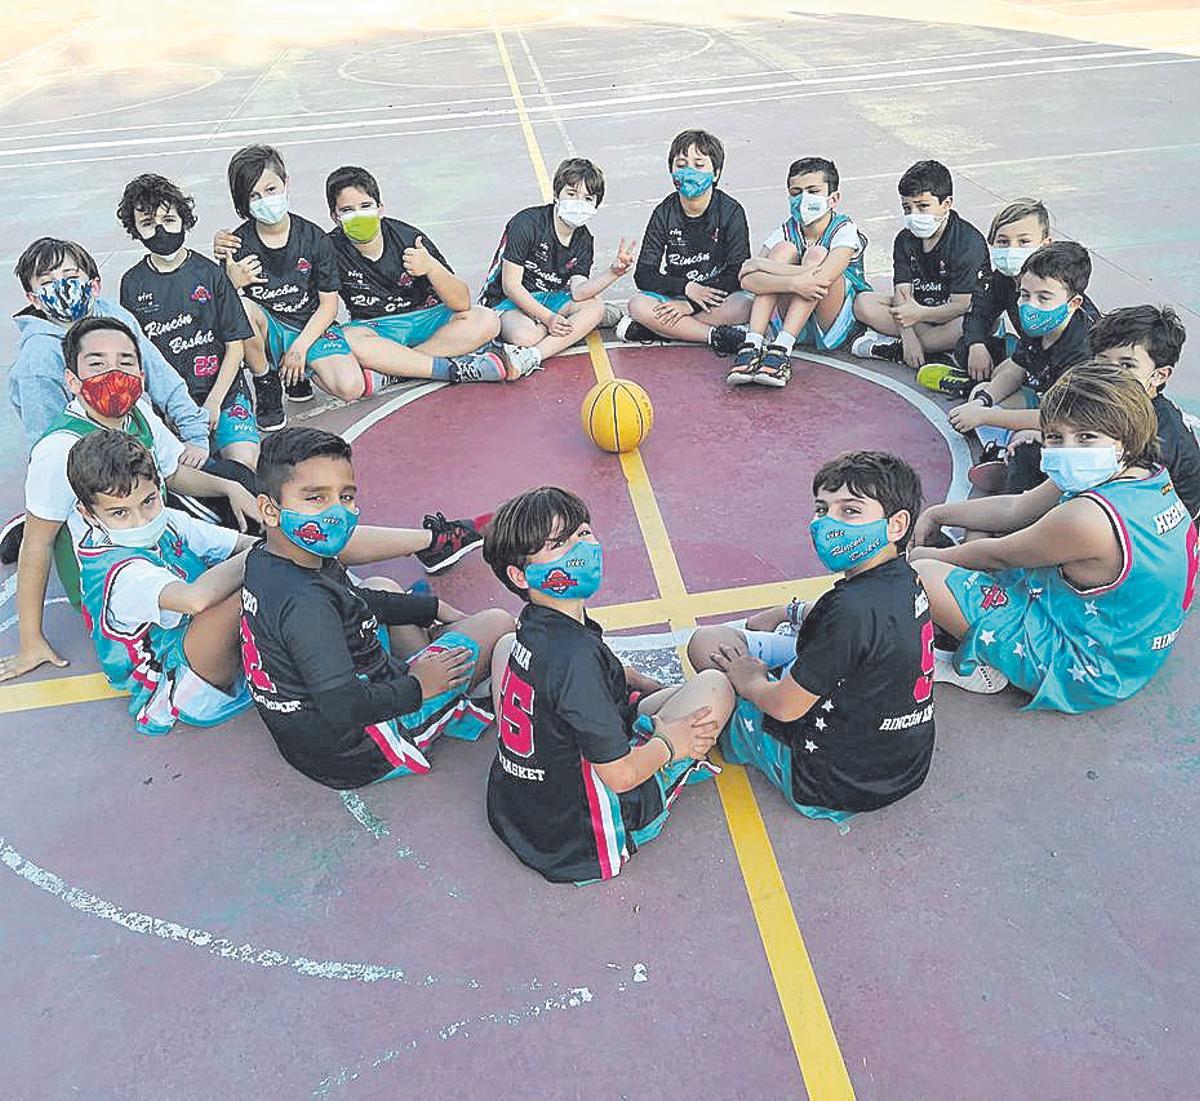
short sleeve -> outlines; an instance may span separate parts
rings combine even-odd
[[[65,522],[74,508],[76,496],[67,479],[66,468],[69,451],[78,438],[73,433],[57,432],[41,439],[34,447],[28,465],[25,489],[25,509],[34,516],[48,521]]]
[[[903,231],[895,237],[893,245],[893,287],[903,284],[911,284],[913,280],[908,255],[904,232]]]
[[[171,524],[182,537],[186,546],[210,567],[228,559],[234,552],[238,538],[238,532],[231,528],[223,528],[175,509],[168,509]]]
[[[858,253],[861,247],[861,243],[857,226],[852,222],[846,222],[837,229],[830,242],[829,248],[848,248]]]
[[[138,409],[145,417],[151,429],[155,458],[163,479],[169,479],[178,469],[179,463],[186,446],[171,431],[143,399],[138,402]]]
[[[783,243],[785,239],[783,227],[779,226],[763,240],[762,245],[763,249],[770,250]]]
[[[797,642],[798,656],[791,669],[791,676],[805,690],[818,697],[828,697],[858,666],[868,643],[862,610],[856,610],[842,589],[836,588],[819,599],[804,621]]]
[[[422,238],[425,247],[432,257],[445,267],[448,271],[453,272],[452,268],[447,261],[432,239],[422,232],[418,230],[416,235]]]
[[[316,286],[319,292],[340,292],[341,282],[334,250],[326,235],[314,226],[314,246]]]
[[[559,721],[574,731],[582,758],[594,764],[608,763],[624,757],[629,751],[628,735],[620,708],[606,689],[606,674],[597,652],[587,655],[576,655],[573,660],[553,663],[547,671],[547,682],[556,686],[553,704]]]
[[[948,291],[952,294],[960,294],[973,293],[982,283],[990,269],[990,259],[987,246],[981,234],[966,223],[959,223],[964,231],[962,235],[962,246],[950,259],[950,266]]]
[[[536,240],[536,234],[533,227],[533,219],[529,217],[528,212],[522,211],[511,219],[506,228],[504,238],[503,260],[522,265],[531,253]]]
[[[253,336],[253,330],[237,293],[223,268],[218,268],[214,278],[214,293],[217,321],[217,337],[224,343],[249,339]]]
[[[132,633],[144,625],[154,623],[168,629],[175,627],[184,619],[184,614],[160,608],[159,601],[162,591],[173,582],[181,581],[179,577],[166,568],[142,558],[134,557],[120,563],[111,579],[104,611],[108,623],[116,629],[125,633]]]
[[[572,275],[580,275],[586,278],[590,273],[594,263],[594,238],[591,233],[587,232],[578,255],[578,264]]]

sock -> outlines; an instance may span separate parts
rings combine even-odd
[[[432,370],[431,379],[441,381],[449,381],[451,378],[451,362],[449,358],[440,356],[434,356],[432,362]]]
[[[790,355],[797,338],[785,330],[781,329],[777,335],[773,339],[772,344],[781,348]]]
[[[744,343],[752,346],[758,350],[764,345],[764,335],[750,330],[745,334]]]

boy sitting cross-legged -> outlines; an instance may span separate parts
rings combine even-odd
[[[553,180],[554,203],[524,209],[508,220],[480,299],[501,315],[501,334],[511,363],[510,376],[521,377],[583,338],[600,324],[605,313],[601,294],[632,267],[636,239],[627,245],[621,237],[616,257],[606,271],[590,278],[594,254],[594,237],[586,225],[602,203],[606,187],[601,170],[588,159],[573,157],[559,164]]]
[[[856,329],[853,307],[855,295],[870,288],[863,271],[863,257],[867,242],[853,221],[840,210],[839,174],[833,161],[811,156],[797,160],[788,168],[787,183],[791,216],[764,242],[762,255],[748,260],[741,267],[741,287],[755,295],[746,338],[725,381],[732,385],[751,383],[782,388],[791,378],[790,354],[796,342],[825,350],[839,349]],[[765,348],[765,335],[774,320],[779,328]]]
[[[575,495],[558,488],[544,487],[524,493],[501,506],[485,532],[484,556],[500,581],[526,601],[515,634],[498,644],[491,671],[499,740],[488,783],[487,814],[493,830],[521,861],[554,882],[588,882],[617,876],[626,858],[660,833],[674,799],[690,777],[705,778],[703,759],[729,716],[734,696],[724,676],[710,669],[681,687],[665,688],[621,663],[605,643],[599,626],[584,607],[602,584],[602,549],[592,530],[587,505]]]
[[[385,577],[356,582],[345,567],[414,553],[429,543],[427,532],[359,526],[351,446],[338,436],[313,428],[290,428],[268,438],[263,447],[258,471],[262,492],[258,501],[266,538],[248,557],[242,600],[242,660],[252,696],[283,757],[297,770],[328,787],[343,789],[431,771],[425,750],[440,733],[473,741],[487,722],[465,699],[469,688],[486,676],[495,642],[513,628],[512,616],[496,608],[468,616],[432,595],[412,595]]]
[[[928,771],[934,744],[933,669],[934,628],[925,591],[903,556],[921,505],[921,483],[915,471],[898,457],[882,452],[847,453],[825,464],[812,479],[815,515],[809,530],[822,565],[845,575],[803,615],[797,638],[721,626],[698,628],[688,646],[693,667],[724,669],[739,697],[734,715],[719,744],[729,762],[752,764],[782,792],[792,807],[808,817],[842,819],[850,813],[884,807],[920,787]],[[780,623],[785,611],[779,608],[769,620]]]
[[[153,456],[135,437],[119,430],[101,429],[83,437],[70,449],[66,475],[78,499],[76,510],[89,527],[78,546],[83,594],[82,613],[107,679],[114,688],[131,692],[130,713],[140,734],[168,734],[177,719],[194,726],[213,726],[252,706],[245,687],[238,650],[240,594],[247,553],[256,539],[193,518],[164,504],[162,479]]]

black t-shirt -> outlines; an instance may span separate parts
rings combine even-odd
[[[235,290],[221,265],[191,250],[182,264],[172,272],[158,272],[145,257],[122,275],[119,292],[121,305],[135,316],[146,335],[185,381],[192,398],[200,404],[208,395],[216,379],[228,342],[249,339],[254,333]]]
[[[594,260],[594,238],[586,226],[575,227],[568,245],[562,244],[554,228],[554,204],[527,208],[514,215],[507,224],[491,264],[480,299],[484,305],[493,306],[505,298],[502,282],[502,261],[506,260],[523,267],[522,286],[532,293],[552,292],[566,289],[571,279],[577,276],[588,277]]]
[[[302,329],[319,307],[319,292],[340,292],[340,286],[336,258],[326,235],[318,226],[297,214],[291,214],[288,240],[282,248],[272,249],[263,244],[253,219],[246,221],[233,232],[242,242],[233,259],[240,260],[251,254],[258,256],[266,283],[248,286],[242,292],[281,322],[294,329]]]
[[[340,294],[353,320],[368,320],[429,308],[442,303],[427,276],[413,277],[407,273],[403,264],[403,251],[415,246],[417,237],[422,237],[424,246],[436,260],[450,269],[442,254],[423,231],[396,219],[384,217],[382,221],[383,253],[377,261],[361,254],[339,225],[327,234],[336,257],[341,286]]]
[[[437,611],[437,598],[357,588],[336,559],[327,560],[318,570],[304,568],[258,544],[247,557],[242,600],[242,653],[244,670],[259,713],[285,759],[298,770],[321,784],[340,789],[359,787],[386,775],[394,766],[385,734],[374,725],[418,709],[423,699],[419,682],[407,672],[407,663],[384,648],[376,632],[380,624],[431,623]],[[330,710],[347,721],[331,722]],[[331,709],[329,700],[342,705]]]
[[[672,298],[682,298],[688,281],[733,293],[740,288],[740,268],[750,255],[749,231],[745,213],[740,203],[718,188],[714,188],[709,205],[701,216],[687,216],[677,192],[670,194],[654,208],[647,224],[635,271],[635,284],[639,290],[655,292]]]
[[[926,595],[913,570],[901,557],[839,582],[821,597],[804,620],[797,642],[798,656],[789,673],[800,686],[820,699],[804,717],[786,724],[765,716],[764,729],[793,748],[793,796],[801,804],[861,812],[885,806],[919,787],[928,772],[934,744],[933,665],[933,627]]]
[[[591,766],[619,760],[630,751],[630,732],[638,714],[629,692],[622,663],[605,644],[600,627],[589,619],[584,625],[557,610],[529,604],[520,617],[514,647],[502,680],[498,753],[489,775],[487,803],[489,821],[494,831],[521,861],[553,882],[579,882],[617,875],[624,856],[635,848],[630,838],[621,843],[622,823],[644,820],[644,802],[659,798],[653,778],[618,798],[608,792]]]
[[[924,306],[942,306],[955,294],[974,294],[991,272],[989,251],[983,235],[970,223],[951,210],[944,230],[934,249],[926,251],[922,240],[905,228],[893,240],[893,285],[911,284],[913,300]]]
[[[1015,335],[1021,334],[1019,315],[1019,290],[1017,278],[992,270],[984,279],[973,294],[971,304],[963,320],[963,342],[966,347],[984,342],[995,334],[1001,315],[1006,313],[1008,320],[1008,331]],[[1084,295],[1080,308],[1093,324],[1100,316],[1099,310],[1088,296]]]
[[[1158,435],[1163,462],[1167,468],[1176,491],[1192,519],[1200,518],[1200,451],[1195,434],[1185,421],[1179,408],[1161,392],[1152,399],[1158,425]]]
[[[1082,307],[1075,310],[1065,329],[1054,343],[1046,347],[1043,343],[1044,338],[1020,336],[1017,347],[1011,357],[1014,363],[1026,372],[1029,387],[1040,394],[1048,390],[1069,367],[1087,361],[1091,355],[1089,334],[1092,321]]]

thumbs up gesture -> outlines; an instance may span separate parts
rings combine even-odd
[[[413,246],[404,250],[402,257],[403,266],[408,274],[413,277],[427,276],[435,265],[435,260],[426,248],[423,238],[418,235]]]

